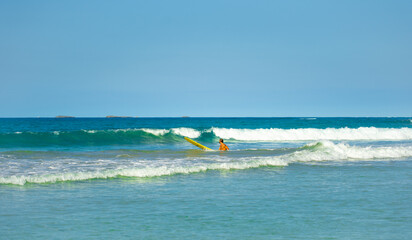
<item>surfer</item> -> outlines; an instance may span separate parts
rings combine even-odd
[[[220,139],[219,141],[220,145],[219,150],[224,151],[230,150],[229,149],[228,147],[225,143],[224,145],[223,139]]]

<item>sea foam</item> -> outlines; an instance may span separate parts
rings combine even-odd
[[[179,128],[160,129],[150,128],[127,129],[91,130],[67,131],[41,132],[26,132],[0,133],[0,146],[13,148],[28,147],[71,146],[92,146],[125,145],[134,146],[160,143],[164,144],[171,143],[187,143],[182,137],[188,137],[193,139],[197,139],[201,138],[202,142],[207,143],[216,142],[219,137],[227,140],[248,141],[280,141],[315,141],[330,140],[361,141],[385,141],[412,140],[412,128],[379,128],[371,127],[349,128],[328,128],[324,129],[314,128],[283,129],[275,128],[246,129],[224,128],[216,128],[198,129],[182,127]]]
[[[162,158],[164,159],[150,160],[140,159],[140,158],[120,160],[90,160],[86,162],[82,160],[71,159],[41,162],[43,164],[34,164],[32,168],[22,168],[19,174],[15,174],[18,166],[14,166],[13,171],[8,173],[7,160],[3,162],[5,168],[1,169],[0,183],[5,184],[12,184],[23,185],[27,183],[50,183],[66,181],[78,181],[92,179],[101,179],[123,177],[131,177],[142,178],[181,174],[188,174],[201,172],[211,170],[238,170],[263,167],[268,166],[276,166],[283,167],[293,163],[304,162],[312,163],[330,161],[348,162],[369,161],[390,161],[412,157],[412,146],[397,146],[375,147],[370,146],[366,147],[354,146],[344,143],[335,143],[328,141],[323,141],[305,145],[302,147],[295,149],[291,152],[278,155],[268,155],[272,151],[259,151],[255,153],[247,151],[240,158],[238,151],[232,153],[230,152],[222,156],[219,152],[195,156],[176,159]],[[30,164],[35,161],[31,159]]]
[[[150,129],[146,128],[140,129],[136,129],[158,136],[162,136],[168,133],[173,133],[173,134],[187,137],[192,138],[198,138],[201,134],[201,132],[195,129],[180,127],[182,128],[163,129]]]
[[[140,168],[116,169],[106,170],[69,172],[49,174],[27,175],[0,177],[0,184],[8,184],[23,185],[27,183],[51,183],[67,181],[78,181],[92,179],[103,179],[121,177],[134,177],[141,178],[162,176],[180,174],[186,174],[202,172],[209,170],[239,170],[264,166],[285,166],[288,164],[281,159],[270,157],[253,157],[248,159],[248,161],[243,161],[239,159],[241,161],[235,162],[207,163],[193,166],[164,166]]]
[[[358,128],[329,128],[323,129],[311,128],[289,129],[280,129],[276,128],[266,129],[250,129],[216,128],[212,129],[213,133],[218,137],[226,139],[242,140],[247,141],[285,141],[318,140],[407,140],[412,139],[412,128],[386,128],[364,127]]]
[[[353,161],[374,160],[385,159],[383,160],[408,157],[412,157],[412,146],[380,147],[373,147],[369,146],[367,147],[351,146],[345,143],[335,143],[328,141],[324,141],[311,144],[304,146],[302,151],[298,151],[281,157],[289,163],[294,162],[323,161],[335,161],[340,160],[344,161],[346,160]]]

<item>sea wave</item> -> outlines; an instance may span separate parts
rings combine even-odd
[[[159,143],[174,143],[185,142],[183,137],[187,137],[197,139],[202,142],[216,142],[218,138],[235,140],[240,141],[308,141],[331,140],[366,140],[371,141],[378,140],[412,140],[412,128],[379,128],[371,127],[349,128],[328,128],[324,129],[310,128],[288,129],[271,128],[267,129],[245,129],[223,128],[195,129],[191,128],[181,127],[182,128],[158,129],[145,128],[135,129],[92,130],[68,131],[38,132],[26,132],[4,133],[0,133],[0,147],[32,147],[55,146],[96,146],[119,145],[133,145]]]
[[[280,129],[276,128],[266,129],[241,129],[213,128],[212,130],[215,135],[220,138],[229,139],[249,141],[291,141],[314,140],[408,140],[412,139],[412,128],[386,128],[364,127],[358,128],[330,128],[322,129],[312,128],[290,129]]]
[[[154,160],[150,155],[140,155],[134,158],[118,159],[90,159],[86,161],[81,159],[68,159],[49,161],[44,161],[33,159],[27,160],[27,165],[21,160],[17,166],[15,161],[11,160],[12,168],[8,168],[8,159],[2,160],[3,165],[0,169],[0,183],[23,185],[29,183],[51,183],[69,181],[77,181],[93,179],[101,179],[125,177],[146,178],[180,174],[188,174],[202,172],[210,170],[238,170],[271,166],[284,167],[294,163],[308,163],[315,164],[319,162],[336,161],[343,162],[376,161],[391,161],[412,157],[412,146],[400,146],[368,147],[354,146],[344,143],[335,143],[328,141],[322,141],[309,144],[299,148],[287,149],[281,149],[281,151],[267,150],[252,151],[248,150],[227,152],[223,155],[218,152],[205,152],[201,154],[191,154],[180,155],[176,158],[171,157],[170,151],[166,156],[162,157],[156,152]]]
[[[158,136],[163,136],[170,133],[177,135],[183,136],[191,138],[198,138],[201,134],[202,132],[198,130],[190,128],[186,128],[182,127],[181,128],[163,129],[150,129],[148,128],[136,129],[138,132],[139,130]]]
[[[344,160],[355,161],[362,160],[393,159],[409,157],[412,157],[412,146],[397,146],[375,147],[370,146],[364,147],[356,146],[352,146],[346,143],[335,143],[328,141],[323,141],[315,143],[309,144],[303,147],[302,150],[294,152],[281,158],[286,157],[286,162],[298,162],[321,161],[331,161]]]
[[[169,175],[184,174],[203,172],[209,170],[239,170],[251,168],[257,168],[263,166],[286,166],[287,164],[282,160],[271,157],[255,157],[245,162],[241,161],[235,162],[210,163],[191,166],[164,166],[140,168],[117,169],[90,171],[66,172],[51,174],[10,176],[8,177],[0,177],[0,184],[8,184],[23,185],[27,183],[51,183],[69,181],[77,181],[93,179],[102,179],[124,177],[134,177],[139,178],[156,177]]]
[[[181,136],[196,137],[201,134],[194,129],[176,128],[174,129],[122,129],[100,130],[88,130],[66,131],[40,132],[29,132],[1,133],[0,136],[0,147],[35,147],[58,146],[96,146],[119,145],[133,145],[157,143],[175,143],[185,141]]]

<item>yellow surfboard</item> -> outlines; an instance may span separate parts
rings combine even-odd
[[[200,144],[189,138],[185,137],[184,138],[184,139],[196,146],[202,149],[203,150],[213,150]]]

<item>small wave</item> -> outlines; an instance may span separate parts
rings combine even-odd
[[[141,130],[148,133],[158,136],[162,136],[170,132],[169,130],[163,129],[139,129]]]
[[[185,128],[181,127],[183,128],[173,128],[172,131],[173,133],[181,136],[185,136],[191,138],[198,138],[201,134],[201,132],[197,130],[190,128]]]
[[[328,141],[322,141],[302,147],[302,151],[297,151],[287,156],[287,162],[297,162],[320,161],[326,161],[349,160],[353,161],[360,160],[394,159],[408,157],[412,157],[412,146],[382,147],[367,147],[351,146],[345,143],[335,143]]]
[[[251,168],[256,168],[264,166],[285,166],[288,164],[281,160],[271,157],[261,157],[263,158],[256,157],[255,159],[249,160],[246,162],[230,162],[218,163],[204,164],[196,166],[178,166],[170,167],[166,166],[142,168],[121,169],[83,172],[70,172],[55,174],[49,174],[29,176],[20,176],[0,177],[0,184],[7,184],[24,185],[27,183],[52,183],[68,181],[79,181],[93,179],[102,179],[122,177],[133,177],[140,178],[155,177],[179,174],[186,174],[202,172],[210,170],[239,170]]]
[[[195,129],[182,127],[180,128],[173,128],[168,130],[166,129],[147,129],[149,128],[138,129],[136,130],[141,130],[148,133],[158,136],[162,136],[166,134],[171,133],[177,135],[183,136],[191,138],[198,138],[202,133],[202,132]]]

